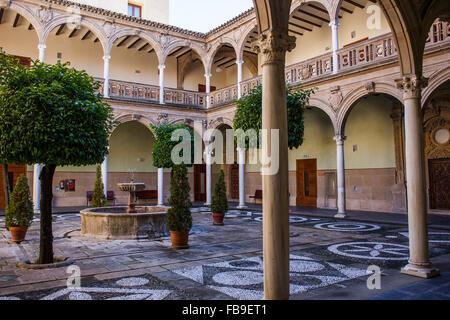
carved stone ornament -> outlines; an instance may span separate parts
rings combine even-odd
[[[370,81],[366,83],[365,84],[364,86],[368,92],[375,92],[376,84],[375,82],[371,81]]]
[[[116,32],[117,27],[115,24],[114,20],[113,20],[107,19],[109,20],[106,20],[103,26],[103,29],[104,27],[106,37],[109,38]]]
[[[37,14],[40,21],[44,24],[46,24],[51,21],[53,17],[53,13],[50,7],[48,6],[44,6],[44,5],[39,9],[37,10]]]
[[[296,39],[294,36],[290,36],[285,33],[274,31],[268,30],[261,34],[260,38],[253,44],[253,48],[257,50],[262,56],[263,64],[268,63],[276,62],[284,64],[285,60],[285,55],[287,51],[291,51],[295,48],[296,44],[295,43]]]
[[[167,123],[168,121],[168,114],[166,113],[162,113],[157,116],[157,119],[160,125],[162,123]]]
[[[6,8],[10,7],[11,3],[11,0],[0,0],[0,8]]]
[[[331,93],[328,99],[334,110],[337,110],[339,107],[343,99],[343,96],[341,90],[339,86],[336,86],[331,88]]]
[[[397,88],[403,91],[405,98],[411,97],[412,98],[420,98],[421,94],[421,90],[426,87],[427,87],[428,83],[428,79],[424,77],[410,76],[406,76],[401,79],[396,80],[397,86]]]

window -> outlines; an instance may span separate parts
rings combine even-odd
[[[128,15],[131,16],[139,18],[141,18],[142,12],[142,6],[141,6],[134,4],[130,4],[129,2],[128,7]]]

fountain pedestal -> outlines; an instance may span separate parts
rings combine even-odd
[[[136,191],[140,191],[145,189],[145,184],[143,183],[136,183],[132,181],[133,182],[127,183],[119,183],[118,186],[120,190],[125,192],[129,192],[127,213],[137,213],[136,208]]]

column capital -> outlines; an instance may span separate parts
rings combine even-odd
[[[162,70],[160,69],[164,70],[165,68],[165,64],[160,64],[158,67],[158,69]]]
[[[208,73],[206,73],[204,74],[205,78],[211,78],[212,76],[212,74]]]
[[[109,55],[104,55],[103,58],[103,60],[107,61],[105,60],[110,60],[111,58],[111,56]]]
[[[44,43],[39,43],[38,45],[38,49],[41,50],[46,49],[46,44]]]
[[[415,99],[413,98],[420,99],[421,97],[421,93],[422,89],[428,86],[428,79],[422,76],[412,75],[414,76],[404,76],[403,78],[395,80],[396,84],[397,84],[397,88],[403,92],[404,99]]]
[[[329,26],[333,28],[333,27],[337,27],[336,28],[340,26],[340,24],[338,20],[339,19],[332,19],[329,24]]]
[[[262,65],[269,63],[276,63],[284,65],[285,61],[285,55],[287,51],[291,51],[295,48],[296,44],[296,37],[292,36],[289,36],[287,32],[282,32],[275,30],[268,30],[261,34],[259,38],[255,43],[254,47],[258,52],[262,54]]]
[[[237,147],[236,150],[240,153],[246,152],[247,149],[243,147]]]
[[[244,64],[244,61],[239,59],[237,61],[236,59],[236,64],[240,65],[241,63],[241,65]]]
[[[334,139],[338,145],[343,145],[345,140],[347,139],[347,137],[343,135],[337,135],[333,137],[333,141]]]

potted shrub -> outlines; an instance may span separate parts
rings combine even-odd
[[[169,229],[171,236],[172,248],[177,249],[183,249],[188,248],[188,240],[189,232],[192,226],[192,218],[190,209],[192,205],[190,199],[190,188],[187,176],[187,170],[185,164],[174,165],[172,172],[172,178],[170,184],[170,195],[169,202],[170,208],[166,216],[166,223]]]
[[[219,174],[218,180],[215,185],[212,201],[211,207],[213,219],[213,224],[221,226],[225,224],[223,222],[225,214],[228,210],[228,202],[226,194],[226,187],[224,179],[224,172],[222,169]]]
[[[18,178],[15,186],[10,196],[10,204],[5,208],[6,222],[6,227],[10,230],[12,241],[18,243],[22,242],[25,238],[26,233],[33,220],[34,215],[32,202],[30,199],[30,192],[27,179],[22,173]]]

